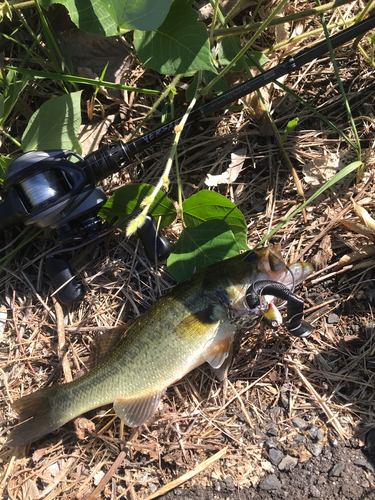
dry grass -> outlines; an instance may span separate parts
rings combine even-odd
[[[289,263],[302,257],[309,261],[321,251],[316,266],[323,266],[300,293],[306,297],[306,319],[314,323],[315,333],[309,340],[292,339],[284,332],[276,335],[262,327],[254,331],[242,330],[242,342],[227,381],[219,383],[207,366],[198,368],[168,390],[157,413],[147,425],[137,429],[124,428],[111,407],[94,411],[39,442],[37,448],[28,446],[0,451],[0,489],[6,499],[70,499],[119,498],[140,499],[182,476],[181,482],[204,470],[193,479],[207,486],[211,480],[232,476],[238,488],[257,485],[271,465],[259,443],[265,439],[262,433],[277,423],[280,443],[287,448],[297,432],[290,420],[298,415],[324,431],[323,441],[331,434],[346,439],[374,425],[375,324],[372,309],[374,263],[372,258],[352,264],[343,271],[328,266],[338,257],[372,243],[369,238],[353,233],[337,221],[344,217],[354,219],[350,197],[365,199],[367,209],[374,213],[373,146],[374,125],[367,117],[374,119],[374,72],[358,57],[350,57],[350,46],[337,51],[337,59],[342,62],[342,76],[365,149],[366,174],[359,184],[354,184],[353,178],[327,192],[317,204],[309,207],[305,225],[301,214],[285,225],[273,241],[281,241]],[[128,240],[122,232],[108,236],[102,246],[90,248],[74,255],[72,264],[85,284],[87,292],[84,301],[75,307],[62,307],[52,298],[50,285],[43,273],[43,259],[55,244],[52,238],[38,238],[11,263],[7,273],[1,277],[2,295],[8,318],[5,329],[0,335],[1,443],[17,420],[11,402],[52,382],[63,382],[81,375],[85,370],[92,342],[98,332],[131,320],[174,286],[164,265],[153,266],[147,260],[136,239]],[[248,162],[238,181],[220,191],[234,200],[248,222],[250,247],[255,244],[284,218],[297,204],[295,188],[281,159],[278,149],[263,120],[249,111],[232,111],[206,120],[183,137],[179,150],[183,192],[185,198],[201,189],[206,173],[219,173],[227,168],[231,152],[242,147],[247,148]],[[300,128],[287,139],[286,150],[298,171],[312,160],[333,155],[352,154],[341,140],[308,112],[282,96],[276,89],[269,89],[268,95],[279,130],[283,130],[289,119],[300,116]],[[328,60],[324,60],[287,79],[289,87],[298,82],[295,90],[350,135],[347,119]],[[126,180],[154,183],[162,171],[167,147],[162,152],[158,147],[131,166],[127,172],[106,183],[108,191]],[[166,234],[175,243],[182,229],[177,221]],[[293,452],[302,462],[310,458],[310,453],[302,446]],[[335,310],[340,315],[338,324],[328,323],[327,316]],[[171,198],[177,199],[175,178],[171,177]],[[133,118],[138,116],[137,106],[132,107]],[[313,21],[306,23],[305,31],[314,26]],[[305,193],[314,188],[304,183]]]

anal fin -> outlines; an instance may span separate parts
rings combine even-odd
[[[160,402],[161,397],[161,393],[157,393],[149,396],[129,399],[118,399],[114,402],[113,407],[119,418],[129,427],[138,427],[147,422],[155,412]]]

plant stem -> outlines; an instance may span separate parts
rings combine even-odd
[[[143,225],[147,213],[157,194],[163,186],[167,189],[169,181],[169,175],[172,167],[173,159],[175,155],[182,131],[191,112],[197,100],[197,90],[194,97],[188,107],[179,124],[175,126],[175,135],[172,147],[163,173],[153,191],[151,195],[147,196],[140,205],[144,207],[141,214],[132,220],[127,227],[126,233],[128,236],[134,234],[137,229]]]
[[[327,43],[329,51],[331,61],[333,65],[335,73],[338,83],[344,102],[348,115],[356,140],[356,149],[358,157],[358,161],[361,161],[361,148],[360,141],[355,123],[352,115],[351,110],[341,79],[333,51],[332,46],[324,16],[325,15],[321,14],[321,19]],[[320,5],[320,0],[315,1]]]
[[[288,0],[282,0],[280,3],[268,18],[264,21],[256,32],[249,41],[242,49],[232,61],[225,67],[223,71],[214,78],[201,92],[202,95],[206,95],[209,91],[217,82],[221,78],[228,72],[233,65],[243,57],[255,41],[270,23],[285,4]]]
[[[144,124],[145,122],[154,111],[170,92],[173,87],[175,87],[179,80],[181,79],[182,75],[176,75],[157,100],[141,122],[136,128],[131,135],[128,141],[132,140]]]
[[[334,1],[319,7],[315,7],[295,14],[274,19],[267,25],[273,26],[303,19],[329,10],[334,9],[340,6],[350,3],[350,0],[336,0]],[[261,27],[263,23],[260,22],[256,23],[251,23],[247,25],[243,26],[228,28],[218,29],[214,30],[214,37],[233,35],[245,34],[251,31],[254,31]]]
[[[210,45],[212,48],[214,36],[214,30],[217,18],[218,9],[219,5],[219,0],[215,0],[214,8],[213,17],[210,29],[210,37],[209,35],[210,41]]]
[[[0,70],[10,70],[31,77],[30,80],[35,79],[50,79],[56,81],[64,81],[72,83],[76,83],[85,85],[102,86],[119,90],[124,90],[137,92],[145,94],[160,95],[160,91],[158,91],[128,86],[105,81],[101,81],[93,79],[78,77],[71,75],[66,75],[34,70],[27,68],[22,68],[4,65],[0,65]]]

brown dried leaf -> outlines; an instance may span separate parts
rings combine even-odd
[[[369,230],[366,226],[348,220],[342,219],[340,219],[339,222],[344,225],[350,230],[368,237],[373,237],[373,234],[371,230]]]
[[[314,267],[318,270],[324,269],[327,265],[330,260],[332,259],[333,255],[331,243],[331,235],[326,235],[323,239],[319,247],[317,254],[313,256],[311,260]]]
[[[205,184],[210,187],[215,186],[219,184],[229,184],[235,181],[240,173],[243,167],[247,152],[246,148],[243,148],[231,154],[231,162],[227,170],[226,170],[219,175],[215,175],[207,174],[207,178],[205,180]]]
[[[109,127],[114,121],[115,115],[109,115],[103,120],[99,122],[92,123],[81,125],[79,131],[78,135],[78,139],[82,145],[82,156],[85,156],[94,151],[98,150],[101,141],[104,136],[107,132]]]
[[[95,426],[93,422],[83,417],[75,419],[74,423],[78,439],[83,439],[85,438],[85,434],[86,430],[90,435],[95,429]]]
[[[366,209],[357,203],[352,199],[354,210],[357,216],[361,218],[365,225],[371,230],[372,234],[375,234],[375,221],[371,216]]]

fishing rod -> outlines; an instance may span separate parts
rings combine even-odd
[[[85,242],[96,241],[109,230],[97,214],[108,199],[102,187],[96,184],[110,175],[117,172],[131,163],[134,156],[153,144],[157,143],[173,132],[176,125],[180,122],[180,117],[163,125],[155,130],[127,143],[119,141],[101,148],[83,158],[71,150],[33,151],[21,155],[10,164],[3,184],[4,194],[0,207],[0,231],[18,224],[31,225],[56,230],[60,240],[74,248]],[[299,68],[328,52],[328,42],[325,40],[309,48],[303,49],[294,56],[289,56],[279,65],[228,91],[200,107],[192,111],[187,120],[188,124],[205,117],[258,89]],[[58,296],[63,303],[82,299],[84,292],[75,279],[68,263],[60,257],[52,256],[47,265],[47,270],[56,288],[62,288]],[[138,234],[143,244],[146,254],[150,260],[162,260],[169,256],[171,246],[164,236],[158,231],[155,220],[148,215],[147,223],[138,230]],[[334,49],[361,35],[375,27],[375,14],[351,27],[331,37],[330,42]]]
[[[214,99],[191,112],[187,120],[187,124],[206,117],[237,100],[290,73],[299,69],[313,60],[321,57],[329,51],[328,41],[325,40],[309,48],[304,48],[294,56],[287,56],[283,62],[273,68],[268,70]],[[134,156],[148,147],[160,141],[173,132],[176,125],[180,122],[181,118],[177,118],[148,133],[147,133],[132,141],[127,143],[120,141],[103,147],[85,157],[85,163],[87,167],[92,169],[97,180],[102,180],[132,162]],[[334,49],[363,34],[375,27],[375,14],[370,17],[343,31],[331,37],[330,42],[333,49]]]

